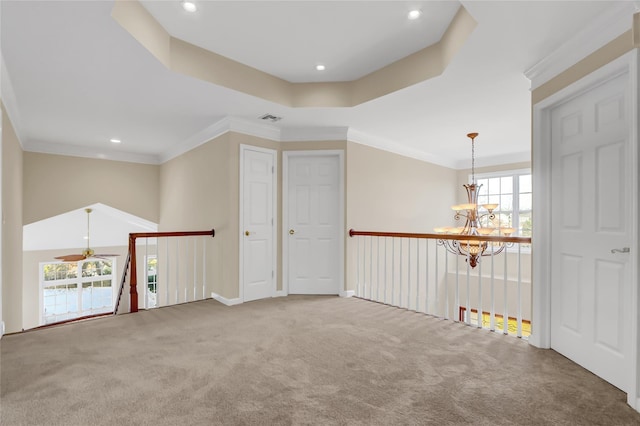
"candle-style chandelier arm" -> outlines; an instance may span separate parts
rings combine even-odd
[[[478,204],[478,196],[482,185],[477,184],[475,178],[475,139],[479,133],[470,133],[466,135],[471,139],[472,153],[472,168],[471,183],[463,185],[467,193],[467,203],[451,206],[455,212],[454,219],[458,221],[465,218],[465,225],[461,227],[444,227],[435,229],[436,233],[460,235],[460,239],[440,239],[437,244],[443,245],[451,253],[467,257],[467,261],[471,267],[475,267],[482,256],[494,255],[503,251],[511,243],[485,241],[474,239],[465,239],[465,237],[488,237],[497,231],[499,235],[510,237],[516,230],[512,228],[494,227],[492,222],[496,219],[495,210],[499,204],[493,203]],[[486,227],[481,226],[482,222],[488,223]],[[485,209],[480,212],[480,208]]]

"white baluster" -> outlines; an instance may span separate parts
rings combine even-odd
[[[505,252],[504,257],[504,281],[503,288],[504,292],[503,313],[503,333],[508,335],[508,305],[507,274],[507,256]]]
[[[490,295],[491,299],[490,324],[490,330],[495,332],[495,293],[494,288],[495,272],[494,267],[495,269],[494,261],[495,251],[494,249],[495,247],[492,243],[491,248],[491,278]]]
[[[482,264],[481,257],[479,257],[477,266],[478,268],[478,304],[477,308],[478,312],[477,327],[482,328],[483,315],[482,302]]]
[[[411,297],[411,239],[409,238],[407,239],[408,247],[408,266],[407,277],[408,281],[407,288],[407,309],[410,309],[411,305],[410,301]]]
[[[416,275],[416,309],[415,307],[416,312],[419,312],[420,290],[419,292],[420,286],[420,260],[419,262],[420,256],[420,243],[421,239],[416,239],[417,243],[417,246],[416,251],[417,249],[416,257],[417,261],[416,262],[417,266]]]
[[[425,260],[426,260],[425,274],[426,280],[425,287],[426,285],[425,296],[425,313],[429,313],[429,257],[429,240],[426,240]],[[435,246],[435,249],[437,253],[437,246]]]
[[[517,242],[518,248],[518,258],[517,263],[518,271],[517,294],[517,337],[522,337],[522,317],[521,294],[521,251],[521,244]]]
[[[400,238],[400,253],[399,274],[400,272],[399,281],[399,301],[398,306],[402,308],[402,299],[403,301],[402,294],[403,282],[402,278],[403,264],[403,238]]]
[[[202,252],[202,290],[203,298],[206,298],[206,249],[207,239],[203,237]]]
[[[384,248],[385,252],[384,261],[384,302],[386,305],[387,301],[387,265],[388,267],[387,260],[387,245],[388,237],[384,237]]]

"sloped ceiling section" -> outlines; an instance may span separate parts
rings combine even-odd
[[[157,232],[157,224],[103,204],[98,203],[23,226],[23,251],[84,248],[87,244],[87,215],[85,208],[93,209],[90,215],[90,247],[115,247],[128,245],[128,233],[145,232]]]
[[[189,43],[171,36],[138,1],[116,0],[112,12],[112,17],[163,64],[171,70],[289,107],[352,107],[441,75],[472,33],[477,24],[463,6],[459,8],[440,41],[358,79],[340,82],[293,83]]]

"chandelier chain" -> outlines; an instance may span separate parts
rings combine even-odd
[[[470,138],[472,139],[472,183],[474,184],[476,183],[475,176],[475,137]]]

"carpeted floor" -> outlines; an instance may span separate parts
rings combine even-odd
[[[294,296],[227,307],[212,300],[99,319],[1,338],[1,368],[0,417],[2,425],[140,425],[289,424],[394,425],[398,424],[551,425],[640,425],[640,415],[625,404],[625,394],[553,351],[535,349],[522,340],[415,313],[353,298]]]

